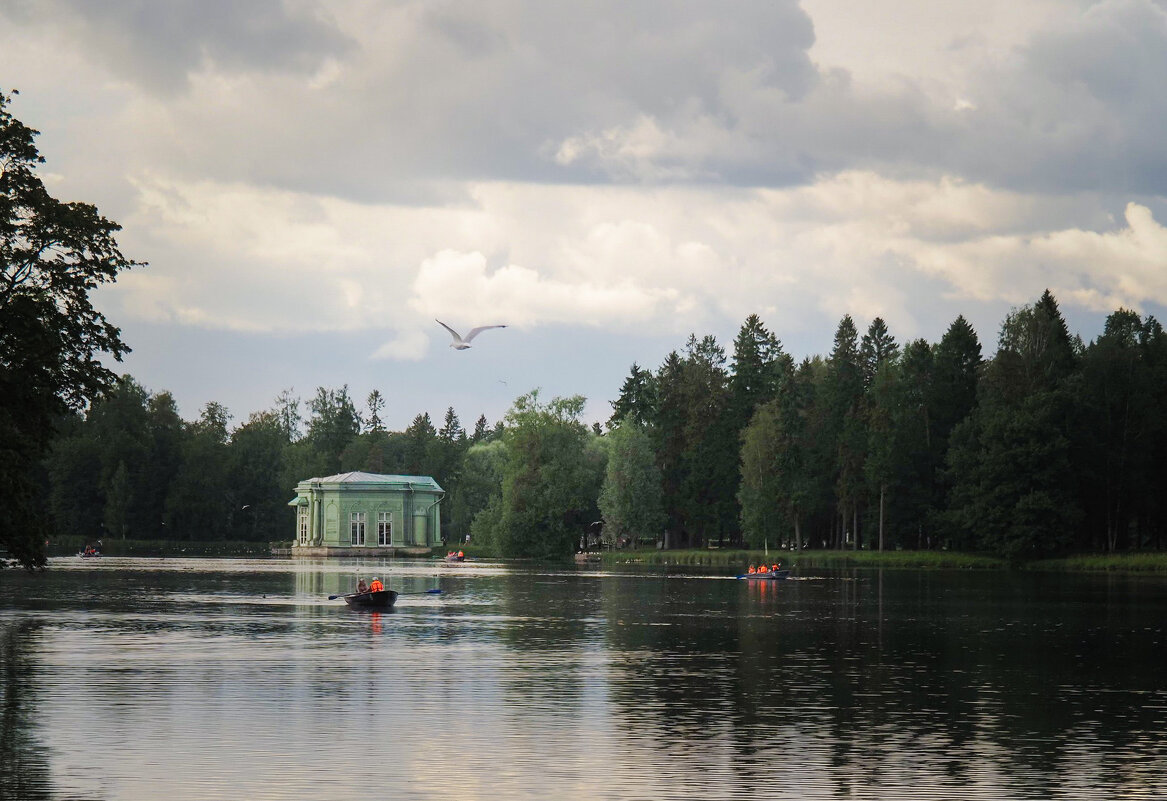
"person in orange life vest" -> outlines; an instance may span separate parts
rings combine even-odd
[[[364,579],[362,577],[358,583],[356,591],[358,593],[368,593],[368,587]]]
[[[464,557],[464,552],[462,551],[458,551],[457,554],[457,558],[459,559],[463,559]]]
[[[766,573],[770,570],[769,569],[766,565],[761,565],[758,569],[758,573]]]
[[[780,563],[775,563],[777,564],[772,565],[772,571],[776,572],[780,570]]]
[[[752,574],[756,573],[756,569],[754,565],[750,565],[747,572],[748,574]]]
[[[369,592],[379,592],[384,591],[385,588],[383,584],[378,578],[374,578],[371,583],[369,588]]]

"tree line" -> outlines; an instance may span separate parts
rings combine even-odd
[[[880,317],[861,336],[850,315],[839,321],[830,353],[796,362],[755,314],[745,320],[728,356],[714,338],[693,336],[654,371],[633,365],[604,427],[583,423],[584,397],[543,399],[537,390],[517,398],[505,419],[490,426],[483,415],[468,433],[451,407],[438,429],[423,412],[403,431],[387,431],[381,420],[387,400],[374,390],[359,410],[346,388],[321,388],[305,403],[289,391],[233,429],[228,411],[212,401],[193,422],[182,421],[168,392],[152,394],[126,375],[83,414],[64,416],[42,469],[50,519],[56,533],[142,538],[288,540],[293,522],[285,503],[297,481],[350,470],[432,476],[448,491],[441,508],[443,533],[459,541],[465,536],[503,556],[556,556],[576,548],[589,524],[602,519],[608,543],[673,547],[949,548],[1030,557],[1066,551],[1162,548],[1167,511],[1157,489],[1167,485],[1167,339],[1157,321],[1123,309],[1109,315],[1103,333],[1088,344],[1070,335],[1054,298],[1048,291],[1037,302],[1012,311],[1002,324],[996,354],[985,361],[977,334],[960,316],[937,343],[917,339],[901,347]]]
[[[919,339],[900,346],[879,317],[861,335],[850,315],[838,322],[831,353],[795,362],[755,315],[747,318],[735,340],[731,363],[714,340],[691,337],[682,353],[672,353],[655,373],[634,366],[621,391],[610,426],[635,442],[645,471],[655,470],[660,479],[646,482],[669,545],[699,547],[708,543],[835,548],[953,548],[1025,558],[1073,550],[1098,551],[1163,547],[1167,516],[1161,492],[1167,480],[1167,339],[1158,321],[1121,308],[1107,318],[1102,334],[1087,344],[1070,334],[1053,295],[1047,291],[1035,303],[1011,311],[1002,324],[994,357],[985,361],[977,333],[959,316],[936,344]]]
[[[445,526],[460,526],[456,488],[461,465],[469,446],[492,439],[500,433],[480,417],[472,433],[466,433],[452,407],[438,430],[428,414],[419,414],[403,432],[387,431],[382,422],[386,398],[375,389],[359,411],[346,386],[336,389],[319,388],[306,403],[290,390],[283,391],[270,409],[250,414],[242,424],[232,427],[230,412],[220,403],[208,402],[194,421],[183,421],[170,392],[151,393],[127,374],[85,412],[60,419],[59,433],[43,463],[44,495],[54,535],[77,535],[90,540],[103,537],[203,541],[226,540],[284,541],[290,537],[291,515],[286,505],[298,481],[353,470],[398,474],[441,476],[454,502],[443,507]]]

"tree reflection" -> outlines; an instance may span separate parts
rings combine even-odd
[[[42,624],[34,621],[23,621],[0,627],[0,731],[0,798],[21,799],[25,801],[38,801],[53,798],[48,753],[36,734],[34,686],[31,681],[33,666],[29,641]]]

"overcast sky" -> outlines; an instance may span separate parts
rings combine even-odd
[[[838,319],[849,312],[861,328],[881,315],[899,340],[939,338],[956,314],[967,316],[990,354],[1006,312],[1052,289],[1073,329],[1089,340],[1119,305],[1164,317],[1167,287],[1167,3],[1162,0],[821,0],[750,2],[386,2],[87,0],[0,0],[0,89],[21,91],[10,110],[41,133],[42,176],[57,198],[92,202],[124,227],[119,240],[126,256],[149,263],[98,294],[98,303],[134,350],[122,366],[152,391],[171,390],[188,420],[209,400],[225,403],[240,423],[289,386],[302,397],[347,383],[360,406],[373,387],[387,395],[389,426],[402,429],[421,410],[439,420],[451,404],[468,427],[484,412],[493,424],[521,392],[588,396],[588,420],[603,420],[633,361],[653,369],[691,333],[716,335],[728,351],[745,316],[756,312],[795,357],[828,352]],[[456,353],[435,317],[459,329],[505,323]]]

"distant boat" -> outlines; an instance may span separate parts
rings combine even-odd
[[[787,569],[775,571],[773,570],[761,573],[743,574],[736,576],[737,579],[756,580],[784,580],[789,578],[791,570]]]
[[[88,551],[83,551],[76,554],[82,558],[93,558],[101,556],[100,552],[94,551],[86,552]]]
[[[361,609],[385,609],[393,606],[398,596],[398,592],[391,590],[380,590],[375,592],[355,593],[342,596],[350,608]]]

